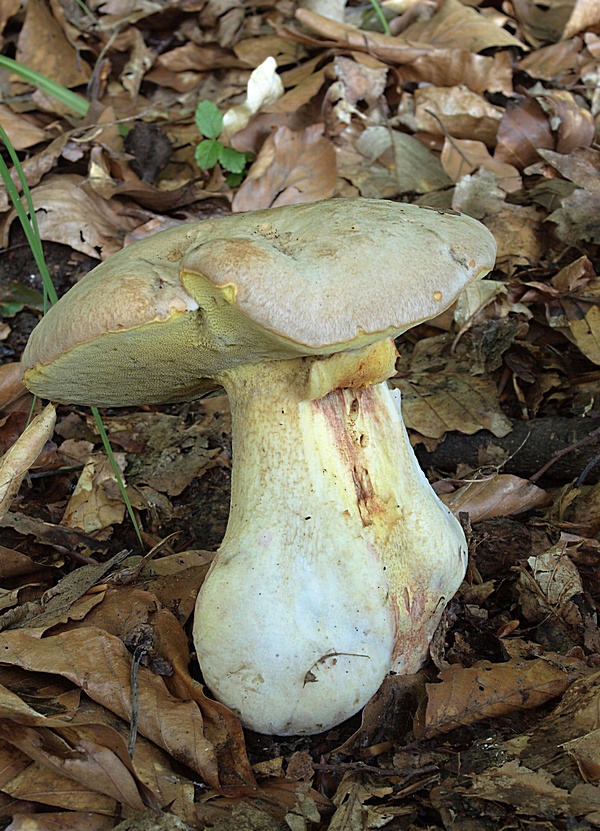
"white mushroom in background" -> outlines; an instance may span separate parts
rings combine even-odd
[[[414,673],[422,665],[443,610],[464,577],[467,545],[460,525],[434,493],[417,464],[401,418],[398,396],[387,387],[397,356],[392,337],[448,308],[463,288],[492,269],[496,248],[489,230],[470,217],[381,200],[341,199],[248,213],[177,227],[128,247],[92,271],[60,300],[33,332],[23,358],[25,385],[50,400],[105,407],[190,400],[222,386],[230,396],[233,419],[233,463],[231,509],[225,537],[197,600],[193,637],[204,680],[215,696],[257,731],[282,735],[323,731],[356,713],[378,689],[387,672]]]

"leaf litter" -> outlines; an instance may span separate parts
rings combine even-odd
[[[0,66],[0,121],[20,155],[55,283],[61,294],[96,262],[156,230],[225,213],[333,197],[393,198],[468,213],[489,225],[500,247],[496,270],[446,314],[402,336],[397,378],[412,439],[438,494],[469,524],[470,568],[432,643],[430,664],[412,678],[390,677],[360,716],[322,736],[283,740],[243,732],[236,718],[204,693],[189,645],[189,622],[197,592],[223,534],[228,512],[231,424],[224,396],[178,407],[107,412],[104,420],[151,556],[140,556],[117,484],[88,413],[67,407],[43,411],[25,431],[33,399],[18,381],[18,363],[26,337],[41,313],[40,285],[5,193],[0,190],[0,349],[0,445],[2,452],[0,543],[0,814],[7,829],[109,828],[322,829],[589,829],[600,827],[599,676],[600,535],[598,397],[600,391],[598,86],[600,49],[598,8],[591,0],[479,4],[448,0],[383,1],[390,34],[380,30],[369,7],[268,1],[255,7],[203,0],[70,3],[8,0],[0,9],[1,51],[81,95],[88,111],[84,117]],[[209,170],[198,169],[196,107],[206,99],[220,107],[226,128],[218,141],[250,157],[249,170],[236,184],[217,163]]]

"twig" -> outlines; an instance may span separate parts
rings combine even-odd
[[[534,483],[540,479],[558,460],[575,450],[593,441],[600,435],[600,428],[596,428],[592,433],[567,447],[562,449],[554,454],[546,464],[530,477],[530,482]],[[590,467],[589,464],[586,468],[585,473],[589,472]]]

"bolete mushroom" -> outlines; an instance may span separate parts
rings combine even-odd
[[[466,286],[493,266],[496,246],[487,228],[467,216],[386,201],[343,199],[271,209],[176,227],[126,248],[89,273],[54,306],[32,334],[23,359],[25,385],[45,399],[104,407],[189,400],[222,386],[230,397],[233,419],[233,466],[231,508],[226,534],[197,600],[193,636],[204,680],[215,696],[238,714],[244,724],[260,732],[279,734],[313,733],[327,729],[357,712],[377,690],[388,672],[413,673],[424,663],[436,625],[466,571],[466,542],[459,523],[437,497],[417,464],[401,417],[398,397],[385,382],[394,372],[396,352],[392,337],[446,309]]]

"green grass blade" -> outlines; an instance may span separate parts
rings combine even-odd
[[[381,25],[385,34],[389,36],[393,36],[392,35],[390,28],[381,6],[378,0],[369,0]]]
[[[55,303],[58,299],[47,266],[45,259],[34,207],[30,192],[20,161],[10,139],[0,124],[0,139],[6,147],[19,178],[27,205],[27,210],[12,179],[8,168],[4,159],[0,155],[0,174],[20,221],[37,265],[43,282],[45,295],[49,298],[51,303]]]
[[[140,545],[143,551],[144,546],[136,516],[135,516],[125,485],[115,458],[105,429],[99,412],[96,407],[90,407],[105,450],[110,461],[117,480],[121,496],[126,506],[127,512],[133,524]]]
[[[44,75],[12,59],[5,56],[0,56],[0,65],[10,70],[29,83],[55,98],[78,115],[83,117],[87,114],[90,104],[83,96],[73,92],[60,84],[48,78]]]

